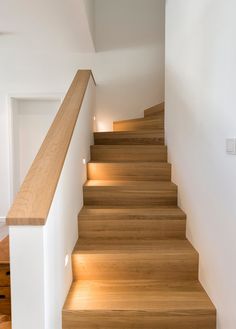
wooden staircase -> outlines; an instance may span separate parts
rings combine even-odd
[[[114,132],[94,133],[95,145],[91,146],[91,161],[88,165],[88,180],[83,187],[84,197],[84,206],[79,215],[79,239],[75,247],[72,258],[74,280],[63,309],[63,329],[83,328],[91,329],[216,329],[216,310],[198,280],[198,254],[185,236],[186,224],[186,216],[177,205],[177,186],[171,182],[171,166],[167,162],[167,149],[164,145],[164,104],[160,104],[144,111],[145,118],[114,122]]]

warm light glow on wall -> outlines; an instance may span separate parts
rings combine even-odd
[[[70,255],[66,254],[65,259],[65,267],[67,267],[69,260],[69,256]]]
[[[99,132],[112,131],[112,124],[110,122],[106,121],[96,120],[96,125],[98,133]]]

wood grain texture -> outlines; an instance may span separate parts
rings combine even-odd
[[[11,302],[10,298],[0,298],[0,312],[2,313],[10,316],[11,314]]]
[[[165,105],[164,101],[163,103],[161,103],[152,107],[148,108],[149,109],[144,110],[144,117],[148,117],[155,116],[161,114],[163,115]]]
[[[120,207],[106,208],[85,206],[82,209],[78,217],[80,238],[98,238],[105,239],[109,238],[113,239],[117,238],[122,239],[185,239],[186,221],[186,216],[178,207],[155,207],[147,208],[133,207],[126,208]]]
[[[80,238],[90,238],[113,239],[117,238],[122,239],[185,239],[186,224],[185,220],[181,219],[176,219],[156,220],[148,219],[142,220],[140,219],[136,220],[132,220],[124,219],[126,220],[117,219],[119,220],[103,219],[88,219],[84,220],[79,218],[79,226]]]
[[[9,264],[10,259],[9,252],[9,237],[4,238],[1,242],[0,240],[0,265],[3,264]]]
[[[186,220],[186,215],[180,208],[176,207],[164,207],[166,206],[158,207],[141,207],[133,206],[135,207],[130,206],[122,207],[115,206],[111,207],[93,206],[84,206],[81,210],[79,214],[80,218],[85,220],[89,219],[98,220],[104,219],[117,220],[165,220],[169,219],[169,220],[173,219],[174,220],[179,219]]]
[[[73,283],[63,310],[63,329],[76,329],[80,327],[84,329],[108,329],[112,328],[119,329],[173,329],[215,329],[216,322],[215,318],[215,310],[207,295],[199,283],[195,281],[183,282],[171,282],[151,280],[95,280],[89,281],[85,280],[81,280]]]
[[[0,285],[0,293],[1,299],[5,298],[6,299],[10,299],[11,295],[10,294],[10,286],[2,287]],[[1,309],[0,312],[1,314]]]
[[[91,160],[94,161],[118,162],[155,162],[153,161],[162,162],[167,162],[167,146],[151,145],[132,145],[132,147],[129,145],[92,145],[91,148]]]
[[[170,315],[175,312],[178,313],[181,311],[187,315],[191,311],[195,312],[195,315],[206,312],[214,313],[214,308],[203,288],[198,281],[175,282],[152,280],[91,280],[80,280],[73,283],[70,292],[69,297],[64,306],[64,310],[73,310],[116,311],[120,310],[135,311],[154,311],[160,314]],[[80,290],[80,294],[76,294],[76,290]]]
[[[160,130],[156,130],[152,131],[128,131],[106,132],[98,132],[94,133],[94,139],[95,145],[164,145],[164,131]]]
[[[149,162],[126,162],[122,163],[112,162],[107,163],[105,162],[89,162],[87,166],[88,179],[93,180],[122,180],[149,181],[170,181],[171,177],[171,165],[167,163]]]
[[[113,123],[113,130],[116,131],[130,131],[149,130],[156,130],[161,129],[159,130],[164,130],[164,114],[160,114],[157,116],[152,116],[144,118],[126,120],[122,121],[117,121]]]
[[[193,248],[187,240],[133,240],[107,239],[79,239],[72,256],[73,272],[75,280],[145,280],[173,280],[178,281],[193,280],[197,280],[198,274],[198,254]]]
[[[11,323],[10,321],[5,321],[1,323],[0,324],[0,329],[11,329],[12,328]]]
[[[139,181],[111,181],[91,180],[87,181],[83,188],[84,201],[84,205],[116,205],[120,206],[125,205],[141,205],[145,206],[150,205],[177,205],[177,188],[175,184],[168,182]]]
[[[10,320],[10,317],[8,315],[2,314],[0,312],[0,325],[2,323]]]
[[[84,206],[80,212],[78,217],[79,223],[79,232],[81,238],[99,238],[140,239],[185,239],[186,221],[186,216],[183,211],[176,207],[126,207],[106,207]]]
[[[67,153],[74,129],[83,100],[84,96],[91,74],[91,70],[79,70],[76,75],[55,118],[41,147],[25,179],[7,216],[7,225],[45,225],[48,214]]]

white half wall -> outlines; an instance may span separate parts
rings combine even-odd
[[[235,35],[236,23],[235,18],[236,4],[234,0],[225,1],[221,0],[167,0],[166,18],[166,135],[169,153],[169,160],[173,165],[173,181],[179,185],[179,204],[186,212],[188,216],[187,227],[187,234],[200,255],[200,280],[217,308],[217,329],[236,329],[236,241],[235,237],[236,227],[236,156],[226,154],[225,138],[236,137],[236,100],[235,96],[236,74],[236,40]]]
[[[63,305],[72,281],[71,255],[78,237],[78,223],[77,216],[83,204],[83,185],[87,178],[86,164],[82,160],[90,161],[90,146],[93,142],[93,118],[95,89],[93,81],[91,77],[90,79],[70,144],[62,171],[59,180],[45,226],[10,226],[10,249],[11,267],[12,322],[12,329],[62,329],[62,313]]]

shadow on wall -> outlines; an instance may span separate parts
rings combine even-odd
[[[165,6],[165,0],[109,0],[95,0],[96,22],[96,48],[97,52],[101,52],[119,49],[132,48],[149,45],[156,45],[163,42],[164,36],[164,22],[165,18],[163,14]]]

